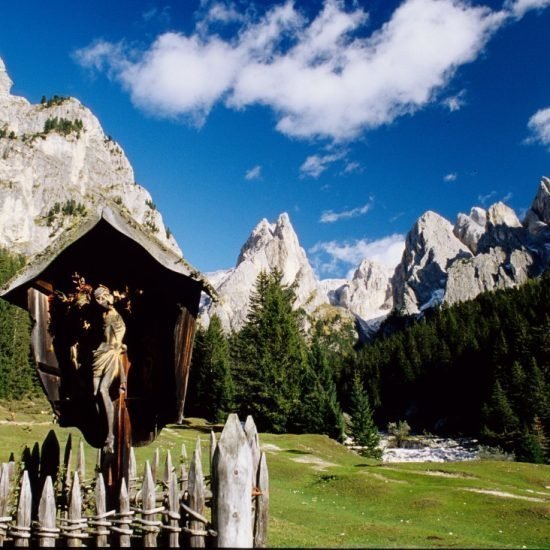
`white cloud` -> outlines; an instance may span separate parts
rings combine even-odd
[[[262,168],[260,165],[257,165],[246,171],[245,175],[245,179],[250,181],[255,180],[260,180],[262,176],[261,172]]]
[[[534,9],[537,10],[543,9],[550,6],[550,0],[508,0],[505,4],[505,9],[512,13],[518,19],[524,16],[526,12]]]
[[[528,121],[528,127],[531,132],[531,136],[528,141],[539,143],[546,146],[550,146],[550,106],[549,108],[542,109],[536,112]]]
[[[445,175],[443,179],[447,182],[453,182],[457,180],[458,176],[458,174],[456,173],[449,173]]]
[[[382,264],[393,270],[401,260],[405,244],[405,236],[400,234],[393,234],[377,240],[362,239],[349,242],[330,241],[316,243],[309,251],[319,272],[324,273],[335,273],[351,266],[356,266],[365,258]]]
[[[336,213],[332,210],[328,210],[323,212],[319,220],[320,223],[333,223],[343,219],[348,219],[358,217],[363,215],[369,212],[372,208],[372,199],[363,206],[354,208],[349,210]]]
[[[465,98],[466,92],[467,91],[463,90],[455,95],[446,98],[442,101],[443,105],[447,107],[450,112],[455,112],[461,109],[466,103]]]
[[[302,177],[307,177],[318,178],[322,173],[328,169],[329,165],[345,157],[346,152],[339,152],[337,153],[333,153],[322,155],[312,155],[306,158],[300,168],[300,173]]]
[[[484,206],[486,206],[490,200],[491,200],[496,196],[497,192],[493,190],[493,191],[490,192],[484,195],[478,195],[478,201]]]
[[[364,131],[391,122],[401,115],[411,113],[434,101],[459,67],[476,59],[491,36],[509,16],[508,12],[498,12],[482,6],[473,6],[465,0],[405,0],[385,24],[365,38],[357,37],[358,32],[364,30],[369,15],[361,8],[347,10],[342,0],[327,0],[316,16],[309,20],[289,1],[272,8],[259,18],[250,11],[240,15],[231,4],[215,4],[197,25],[195,33],[188,35],[172,32],[160,35],[146,51],[138,53],[120,45],[103,42],[100,49],[97,42],[76,52],[76,57],[85,66],[107,71],[127,89],[135,105],[157,116],[182,117],[201,125],[217,101],[237,110],[257,103],[271,108],[277,117],[276,129],[287,135],[302,138],[323,137],[338,141],[354,139]],[[231,38],[222,38],[203,23],[215,19],[237,21],[240,27]]]
[[[355,161],[350,161],[352,162],[347,162],[344,168],[343,173],[343,174],[347,174],[358,173],[363,171],[363,169],[360,163]]]

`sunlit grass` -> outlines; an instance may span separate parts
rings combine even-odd
[[[270,512],[269,545],[277,547],[346,547],[541,548],[550,547],[550,467],[512,462],[477,461],[456,463],[384,464],[362,458],[326,437],[313,435],[281,435],[261,434],[261,442],[267,455],[270,478]],[[0,406],[0,421],[8,414],[8,422],[0,425],[0,460],[6,460],[11,450],[20,455],[24,446],[42,441],[50,429],[56,429],[62,449],[69,433],[73,433],[73,443],[77,444],[81,437],[78,431],[47,424],[49,417],[40,403],[34,410],[28,404],[15,414],[15,420],[9,421],[9,409]],[[161,450],[161,472],[166,450],[170,448],[174,464],[178,464],[183,442],[190,457],[197,438],[201,439],[205,474],[209,474],[208,453],[209,427],[203,420],[189,419],[185,426],[170,426],[162,431],[153,445],[135,450],[140,470],[145,460],[151,460],[156,447]],[[98,452],[86,445],[87,472],[92,473]],[[37,423],[16,425],[17,421]],[[219,434],[221,425],[214,429]]]

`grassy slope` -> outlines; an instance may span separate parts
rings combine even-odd
[[[261,434],[261,441],[267,453],[271,480],[269,546],[320,547],[451,547],[517,548],[550,547],[550,467],[520,463],[479,461],[463,463],[381,464],[364,459],[325,437],[310,435],[302,436]],[[24,446],[43,440],[49,429],[47,408],[40,403],[36,406],[17,406],[15,422],[34,422],[29,425],[14,425],[13,421],[0,425],[0,459],[5,461],[12,450],[19,454]],[[201,438],[203,449],[207,449],[209,428],[201,421],[191,420],[188,427],[171,426],[162,431],[155,445],[137,450],[138,464],[151,457],[155,448],[171,449],[174,459],[179,456],[181,443],[185,443],[189,454],[197,438]],[[79,441],[78,431],[55,428],[63,446],[68,433],[73,433],[73,441]],[[92,473],[97,451],[87,446],[87,472]],[[504,492],[517,498],[475,492],[471,489]],[[0,406],[0,421],[12,418],[10,411]]]

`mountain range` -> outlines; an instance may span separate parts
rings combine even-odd
[[[296,304],[314,318],[335,310],[356,321],[362,333],[374,333],[391,311],[406,315],[416,315],[440,303],[454,303],[470,299],[484,291],[512,287],[542,273],[550,264],[550,179],[543,177],[524,220],[520,221],[514,211],[503,203],[494,204],[486,210],[476,206],[467,214],[459,214],[454,225],[436,213],[428,211],[419,218],[408,233],[401,261],[393,272],[384,266],[364,258],[350,279],[318,280],[286,212],[273,221],[261,220],[242,247],[235,267],[207,275],[217,292],[217,301],[204,297],[201,307],[201,322],[206,325],[213,314],[218,314],[226,331],[239,330],[246,321],[248,304],[258,274],[263,270],[281,270],[284,284],[295,286]],[[75,98],[53,96],[35,105],[11,93],[12,82],[0,58],[0,247],[29,256],[39,253],[51,243],[80,216],[107,203],[128,213],[147,231],[153,234],[166,246],[182,254],[146,189],[135,183],[133,170],[120,145],[104,132],[97,118]]]

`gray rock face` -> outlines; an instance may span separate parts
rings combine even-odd
[[[456,237],[472,251],[472,253],[476,254],[479,241],[485,232],[486,220],[486,212],[483,208],[475,207],[471,209],[470,216],[459,212],[453,231]]]
[[[547,238],[550,226],[550,178],[543,177],[541,181],[536,195],[531,207],[527,212],[524,224],[532,234],[536,235],[545,234]]]
[[[282,283],[286,285],[295,285],[296,307],[302,307],[310,314],[323,304],[328,304],[328,298],[319,290],[317,281],[304,251],[300,245],[287,213],[282,213],[275,223],[270,223],[264,218],[254,229],[241,250],[235,268],[217,274],[209,279],[219,295],[219,302],[215,303],[206,300],[201,309],[201,323],[207,325],[211,316],[216,313],[220,318],[225,331],[238,330],[245,324],[248,311],[248,305],[257,277],[261,271],[273,272],[277,268],[283,275]]]
[[[392,288],[390,282],[391,272],[387,267],[372,261],[364,259],[355,271],[351,281],[339,279],[337,287],[333,282],[333,289],[323,281],[321,283],[326,292],[331,304],[345,309],[353,314],[359,323],[363,332],[369,334],[377,330],[381,323],[390,312],[393,306]]]
[[[83,215],[85,210],[101,209],[106,201],[111,201],[129,212],[132,217],[171,249],[181,253],[174,239],[167,237],[162,217],[155,207],[148,192],[135,183],[133,170],[121,147],[105,135],[97,118],[76,99],[68,98],[46,104],[32,105],[26,99],[10,95],[11,81],[5,70],[4,62],[0,61],[0,167],[0,246],[25,255],[36,254],[50,244],[75,217]],[[65,130],[58,127],[45,132],[47,123],[50,127],[55,119],[66,124]]]
[[[428,211],[420,217],[407,236],[402,261],[397,267],[392,280],[394,307],[403,314],[413,315],[442,301],[447,283],[447,269],[455,260],[472,257],[472,252],[453,234],[453,225],[435,212]]]

